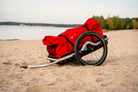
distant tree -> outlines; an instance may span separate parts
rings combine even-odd
[[[112,30],[113,28],[113,23],[109,16],[108,17],[105,21],[105,25],[104,28],[108,30]]]
[[[113,30],[127,29],[131,29],[135,28],[133,29],[138,29],[138,18],[119,18],[119,16],[117,16],[109,17],[109,14],[108,17],[109,18],[103,19],[105,18],[101,15],[102,16],[95,16],[91,17],[95,20],[99,20],[98,21],[100,24],[102,29]],[[62,27],[73,27],[80,26],[83,24],[56,24],[42,23],[30,23],[16,22],[0,22],[0,25],[21,25],[36,26],[47,26]]]
[[[122,29],[123,29],[123,22],[121,18],[118,18],[117,30]]]
[[[100,16],[99,19],[100,24],[102,28],[104,28],[105,22],[105,20],[103,16]]]
[[[138,23],[135,18],[134,20],[133,18],[132,22],[133,28],[134,29],[138,28]]]
[[[138,23],[138,18],[132,18],[132,20],[135,19]]]
[[[129,29],[133,29],[132,19],[131,22],[129,24]]]
[[[120,16],[115,16],[111,18],[111,20],[113,23],[113,29],[116,30],[123,29],[123,22],[121,18],[118,17]]]
[[[101,26],[101,28],[104,28],[105,20],[103,16],[93,16],[92,19],[97,20]]]
[[[123,29],[129,29],[129,25],[131,21],[131,19],[129,18],[122,18],[123,24]]]

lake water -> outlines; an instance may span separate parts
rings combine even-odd
[[[43,36],[50,35],[55,36],[66,30],[68,28],[56,27],[47,27],[31,26],[10,26],[0,25],[0,38],[1,40],[12,39],[28,40],[31,40],[42,39],[45,37]]]

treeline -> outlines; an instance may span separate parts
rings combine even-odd
[[[98,20],[102,28],[102,29],[113,30],[129,29],[138,29],[138,18],[121,18],[118,16],[109,17],[105,19],[104,18],[103,16],[94,16],[92,17],[94,20]]]
[[[98,20],[102,28],[102,29],[113,30],[130,29],[138,29],[138,18],[121,18],[118,16],[109,17],[105,19],[103,16],[94,16],[92,17],[94,20]],[[25,26],[23,25],[32,26],[46,26],[61,27],[72,27],[81,26],[81,24],[56,24],[42,23],[30,23],[16,22],[0,22],[0,25],[14,25]]]
[[[25,25],[28,26],[47,26],[60,27],[74,27],[82,25],[80,24],[56,24],[42,23],[30,23],[16,22],[0,22],[0,25],[12,25],[25,26]]]

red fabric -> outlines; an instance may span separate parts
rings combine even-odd
[[[42,41],[44,45],[47,45],[47,51],[49,52],[49,56],[53,57],[60,58],[65,55],[74,51],[74,47],[63,37],[59,36],[45,36],[43,40]],[[83,33],[88,31],[86,27],[82,27],[85,25],[87,24],[87,28],[88,27],[89,31],[94,31],[95,32],[99,33],[102,37],[103,35],[103,33],[99,23],[97,22],[99,21],[94,20],[91,18],[90,18],[81,26],[68,29],[64,32],[59,35],[65,35],[73,44],[74,46],[75,44],[75,43],[78,37]],[[88,38],[84,40],[90,39]]]

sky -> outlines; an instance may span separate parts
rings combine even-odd
[[[105,19],[106,18],[107,18],[109,14],[111,16],[109,17],[118,16],[122,18],[130,17],[128,18],[138,17],[138,0],[0,0],[0,22],[10,21],[19,22],[39,23],[50,23],[69,24],[81,24],[94,15],[96,16],[100,16],[103,15]]]

